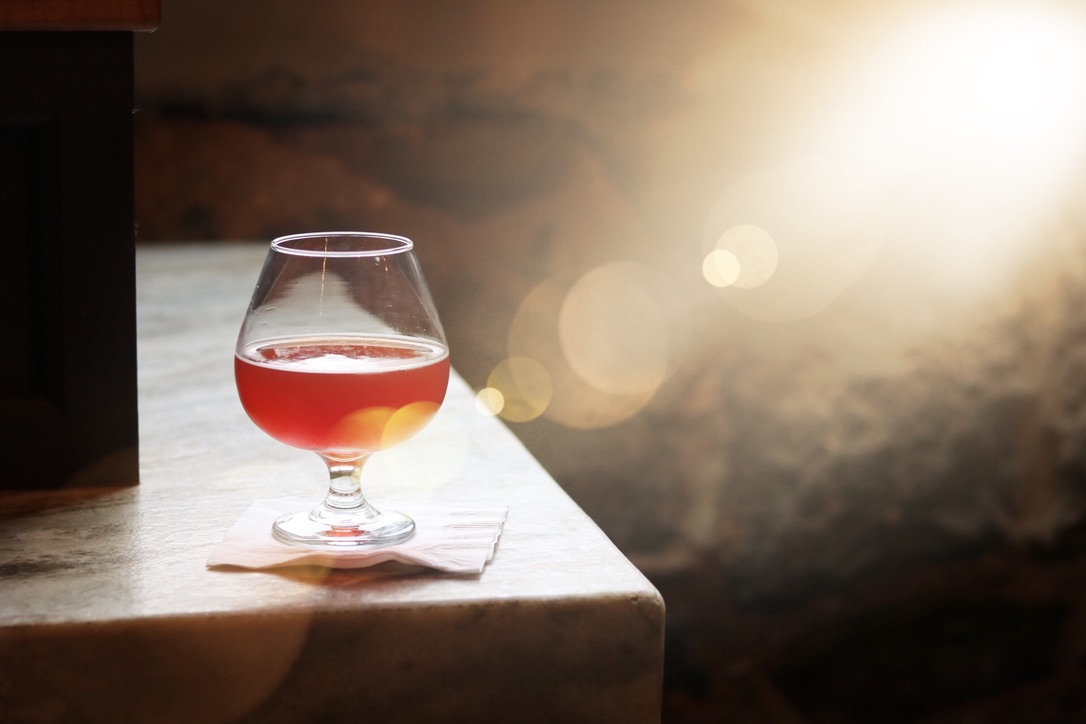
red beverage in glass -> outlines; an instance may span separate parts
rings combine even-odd
[[[447,348],[418,338],[361,336],[328,338],[301,337],[264,340],[249,344],[235,358],[235,377],[241,403],[254,423],[272,437],[288,445],[344,459],[370,454],[401,442],[422,429],[434,416],[445,398],[450,370]]]

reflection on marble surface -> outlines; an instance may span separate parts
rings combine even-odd
[[[12,698],[0,697],[0,718],[39,720],[68,716],[174,719],[287,721],[339,716],[356,704],[397,707],[390,721],[441,720],[503,698],[546,720],[563,713],[595,720],[651,721],[658,717],[664,608],[659,595],[502,425],[475,410],[472,391],[455,376],[446,405],[428,429],[399,448],[375,457],[367,469],[367,490],[375,500],[392,491],[401,500],[509,505],[508,519],[495,558],[480,575],[404,574],[389,570],[337,572],[306,568],[269,572],[207,570],[208,553],[255,498],[283,495],[321,495],[325,474],[318,458],[275,443],[250,424],[235,396],[231,371],[234,338],[264,254],[264,245],[187,246],[141,249],[138,256],[141,486],[0,496],[0,670],[10,674]]]

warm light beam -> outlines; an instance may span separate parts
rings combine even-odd
[[[1000,184],[1021,191],[1047,185],[1080,141],[1086,110],[1086,32],[1082,18],[1061,17],[1038,6],[1002,4],[986,8],[975,6],[944,11],[916,22],[886,43],[884,59],[873,63],[877,87],[866,87],[860,105],[868,105],[861,149],[872,170],[885,179],[932,167],[982,185]]]
[[[908,238],[908,259],[921,260],[912,271],[928,284],[966,294],[997,286],[1020,271],[1028,254],[1034,253],[1044,224],[1072,196],[1074,175],[1081,173],[1086,153],[1086,9],[1039,0],[1031,3],[948,3],[871,29],[866,44],[844,65],[823,119],[821,152],[846,161],[872,182],[874,190],[891,204],[898,234]]]

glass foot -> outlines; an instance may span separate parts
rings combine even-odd
[[[393,545],[411,539],[415,530],[415,522],[404,514],[394,511],[379,511],[367,503],[359,508],[349,509],[335,509],[323,504],[312,511],[301,511],[284,515],[277,519],[272,526],[273,536],[281,542],[293,545],[330,549],[375,548]]]

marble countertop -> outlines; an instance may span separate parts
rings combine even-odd
[[[234,339],[265,252],[264,244],[189,245],[140,247],[137,255],[140,448],[139,486],[0,494],[0,666],[15,665],[3,632],[26,636],[68,625],[153,627],[154,622],[295,619],[308,621],[310,643],[319,639],[314,621],[342,614],[408,627],[421,616],[473,624],[462,635],[487,638],[480,613],[500,627],[522,620],[530,634],[517,645],[548,647],[548,666],[555,665],[555,648],[568,633],[549,631],[557,611],[579,611],[583,620],[610,621],[585,633],[585,639],[643,652],[644,664],[620,689],[653,721],[652,701],[659,696],[664,606],[656,590],[577,506],[500,422],[476,410],[472,390],[454,374],[446,404],[430,426],[410,442],[374,457],[365,470],[364,489],[372,500],[425,501],[508,505],[509,513],[494,558],[481,574],[464,576],[382,569],[331,572],[310,567],[272,572],[206,568],[211,550],[254,499],[293,495],[323,496],[325,473],[319,458],[276,443],[254,427],[238,403],[231,374]],[[603,706],[584,690],[578,696],[604,722],[617,690],[610,688]],[[463,645],[453,633],[434,641],[435,651]],[[397,635],[383,628],[378,646],[398,650]],[[570,643],[570,655],[584,660],[583,643]],[[268,719],[271,694],[255,710]],[[545,685],[530,701],[554,697]],[[615,710],[615,716],[629,716],[628,706]],[[292,696],[306,696],[296,683]],[[62,701],[62,711],[80,712]],[[541,682],[563,679],[550,673]],[[593,666],[607,668],[607,656]],[[50,662],[43,647],[42,667]]]

